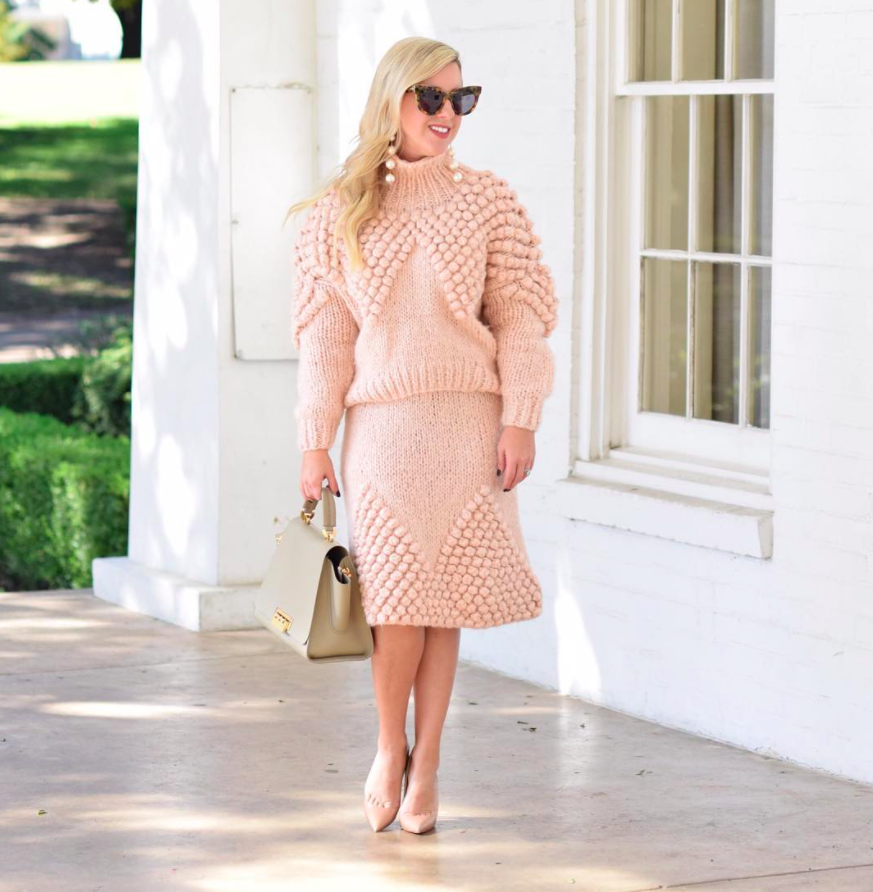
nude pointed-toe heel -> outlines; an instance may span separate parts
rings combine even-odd
[[[428,811],[429,812],[415,814],[399,812],[399,822],[402,828],[407,831],[418,834],[423,834],[433,829],[436,823],[438,810]]]
[[[404,810],[402,804],[398,814],[399,823],[404,830],[418,834],[423,834],[433,829],[436,823],[438,814],[438,799],[437,778],[435,773],[434,780],[434,792],[436,803],[435,809],[414,813]],[[407,763],[406,784],[406,789],[408,792],[409,780],[409,770],[411,758],[411,753]]]
[[[382,830],[393,822],[397,816],[403,796],[404,790],[403,784],[408,772],[410,753],[410,749],[407,747],[406,762],[401,779],[401,787],[398,799],[378,803],[369,801],[366,787],[363,803],[363,810],[373,831],[378,832]]]

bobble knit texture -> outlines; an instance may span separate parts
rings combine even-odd
[[[496,475],[497,445],[504,424],[537,430],[554,378],[554,357],[545,340],[555,327],[557,303],[552,279],[526,211],[503,178],[459,164],[464,178],[455,183],[448,153],[409,162],[397,157],[396,182],[385,186],[379,216],[363,225],[360,236],[365,268],[352,273],[342,242],[336,258],[331,257],[332,231],[340,209],[333,191],[311,208],[297,239],[293,335],[300,357],[296,414],[300,449],[331,448],[344,412],[346,419],[339,476],[348,511],[350,552],[358,574],[367,622],[483,628],[541,615],[542,588],[530,565],[519,521],[516,489],[504,494],[502,478]]]
[[[331,448],[345,408],[358,403],[394,400],[417,393],[439,390],[482,391],[503,395],[502,424],[538,430],[544,401],[554,387],[554,357],[546,341],[557,324],[557,301],[550,269],[543,263],[540,242],[526,211],[507,182],[489,171],[476,171],[460,162],[463,179],[455,183],[448,152],[412,162],[397,158],[397,182],[386,187],[379,216],[363,225],[360,238],[365,267],[352,273],[342,241],[336,264],[331,257],[332,229],[339,212],[338,198],[333,190],[311,208],[295,243],[296,276],[292,330],[300,358],[297,408],[299,449]]]

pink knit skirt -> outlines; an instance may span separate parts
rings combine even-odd
[[[401,624],[425,626],[484,628],[537,617],[542,613],[542,588],[530,565],[519,522],[516,490],[503,492],[503,478],[497,476],[497,445],[501,430],[502,397],[497,393],[441,391],[418,394],[387,402],[354,404],[346,409],[339,478],[349,526],[349,551],[358,574],[364,611],[369,624]]]

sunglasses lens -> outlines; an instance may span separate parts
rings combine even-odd
[[[465,89],[456,93],[453,99],[453,107],[456,114],[461,115],[469,114],[475,106],[477,98],[474,91]]]
[[[421,110],[428,114],[433,115],[438,113],[442,106],[445,99],[445,94],[437,88],[428,87],[418,92],[418,103]]]

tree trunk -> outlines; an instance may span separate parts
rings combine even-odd
[[[142,18],[142,3],[136,3],[133,7],[116,10],[122,25],[123,33],[122,41],[121,58],[141,58]]]

